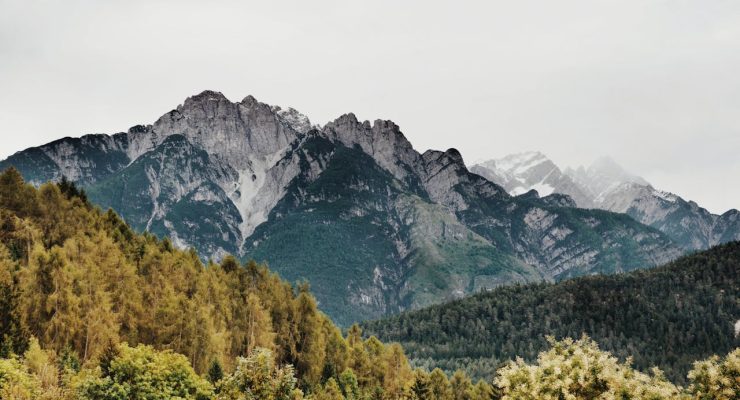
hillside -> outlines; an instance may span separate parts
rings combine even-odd
[[[621,214],[577,209],[568,196],[511,196],[503,188],[468,170],[458,150],[417,152],[396,124],[388,120],[362,121],[349,112],[318,128],[296,110],[263,104],[251,96],[234,103],[218,92],[206,91],[191,97],[150,125],[137,125],[123,133],[65,138],[34,148],[23,150],[0,162],[0,170],[14,165],[32,185],[65,177],[88,192],[91,203],[116,211],[137,233],[148,232],[160,238],[169,237],[176,248],[195,248],[204,260],[220,260],[227,254],[268,263],[284,280],[309,282],[322,308],[341,326],[461,297],[505,284],[555,280],[585,274],[621,272],[660,264],[680,256],[683,251],[666,236]]]
[[[87,383],[108,393],[89,396],[96,399],[130,398],[169,398],[162,388],[151,389],[158,397],[132,393],[114,397],[109,379],[128,379],[134,371],[121,372],[124,376],[105,375],[111,357],[131,357],[131,368],[145,368],[142,360],[151,359],[163,364],[155,374],[162,373],[171,364],[197,381],[193,390],[209,386],[200,377],[217,369],[225,374],[237,370],[242,356],[254,355],[257,349],[266,349],[270,363],[280,366],[290,365],[292,384],[306,393],[321,393],[327,380],[348,379],[348,367],[358,393],[385,393],[391,397],[413,373],[399,345],[385,345],[373,338],[363,343],[356,329],[345,336],[318,307],[306,284],[295,288],[264,267],[253,262],[242,265],[229,255],[219,264],[203,265],[195,251],[176,250],[169,240],[160,240],[150,234],[136,235],[113,211],[102,212],[87,202],[86,195],[68,182],[42,185],[38,190],[25,183],[13,168],[0,175],[0,359],[32,353],[62,370],[41,374],[42,392],[49,391],[84,367],[82,378],[98,377]],[[8,381],[13,382],[15,367],[0,360],[0,397],[5,397]],[[398,374],[391,376],[368,368],[370,364],[381,367],[390,363]],[[169,378],[186,385],[184,376],[174,375]],[[68,398],[50,394],[46,399]],[[103,365],[102,372],[93,370],[97,364]]]
[[[488,377],[505,361],[518,355],[531,362],[547,345],[545,335],[557,337],[577,337],[585,333],[598,342],[602,347],[623,359],[632,355],[636,367],[643,370],[655,365],[661,368],[671,380],[683,383],[693,361],[714,353],[724,353],[740,345],[740,339],[734,330],[740,315],[740,242],[733,242],[684,257],[662,267],[617,275],[582,277],[554,284],[522,285],[500,288],[461,300],[362,324],[367,333],[377,335],[383,340],[400,342],[417,365],[442,367],[447,370],[462,368],[475,376]]]

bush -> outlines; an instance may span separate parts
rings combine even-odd
[[[494,383],[502,392],[502,399],[539,399],[543,400],[578,399],[674,399],[679,397],[679,389],[665,379],[657,369],[651,376],[636,371],[626,363],[622,364],[609,353],[599,350],[597,344],[586,337],[577,341],[570,339],[555,341],[550,338],[551,350],[539,354],[536,365],[529,365],[520,359],[500,369]]]
[[[80,399],[111,400],[144,399],[181,399],[204,400],[212,397],[212,387],[207,381],[196,374],[185,356],[168,351],[156,351],[150,346],[140,345],[133,348],[123,344],[118,346],[119,355],[111,360],[107,374],[102,373],[88,377],[79,384],[78,393]]]
[[[692,383],[688,389],[696,399],[707,400],[711,399],[716,400],[729,400],[740,399],[740,349],[736,349],[721,360],[718,356],[714,356],[709,359],[704,361],[696,362],[693,369],[689,374],[689,378]]]

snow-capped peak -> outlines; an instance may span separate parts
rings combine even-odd
[[[510,155],[497,159],[486,161],[473,166],[471,170],[502,186],[512,195],[520,195],[534,189],[542,196],[546,196],[556,192],[569,195],[580,207],[591,207],[590,198],[566,175],[545,155],[538,151],[530,151]]]
[[[658,190],[657,189],[654,191],[654,195],[668,202],[674,203],[678,200],[678,196],[672,193],[666,191]]]
[[[492,160],[496,168],[515,175],[520,174],[539,164],[549,161],[549,159],[542,153],[534,151],[525,152],[509,155],[496,160]]]

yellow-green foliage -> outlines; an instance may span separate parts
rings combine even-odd
[[[68,348],[88,372],[97,367],[108,349],[127,342],[134,350],[141,344],[183,355],[197,374],[203,374],[216,361],[227,375],[235,370],[241,357],[247,357],[258,347],[271,350],[276,365],[294,365],[300,389],[313,393],[331,377],[338,383],[342,373],[353,364],[359,367],[354,372],[361,393],[400,393],[412,371],[400,347],[384,345],[374,338],[362,340],[359,330],[352,331],[357,340],[351,345],[338,328],[320,311],[306,284],[295,288],[261,265],[251,262],[243,266],[232,257],[227,257],[219,264],[203,265],[195,251],[176,250],[168,240],[160,240],[148,234],[136,235],[113,211],[103,212],[90,206],[76,188],[48,183],[37,189],[25,184],[17,171],[12,169],[0,174],[0,290],[7,294],[0,303],[0,338],[3,347],[21,354],[28,345],[28,338],[33,334],[43,348],[58,354]]]
[[[69,398],[71,388],[66,384],[69,378],[64,369],[54,362],[58,359],[54,352],[41,349],[37,339],[32,337],[29,341],[28,349],[21,358],[13,357],[6,359],[0,359],[0,399],[35,399],[48,400]]]
[[[257,348],[246,358],[239,357],[236,370],[230,375],[221,380],[218,384],[217,400],[238,400],[243,398],[288,400],[302,397],[302,392],[296,388],[296,380],[292,366],[279,367],[275,365],[273,354],[267,349]]]
[[[99,367],[95,373],[88,376],[75,384],[76,394],[80,400],[108,399],[112,400],[137,399],[164,399],[203,400],[211,398],[213,394],[211,385],[205,379],[198,376],[192,368],[185,356],[168,351],[155,351],[152,347],[143,345],[132,348],[125,344],[120,344],[116,349],[117,355],[107,362],[104,371]]]
[[[689,377],[692,383],[689,389],[694,398],[703,400],[707,399],[728,400],[733,400],[740,399],[740,349],[736,349],[723,359],[715,356],[707,360],[695,363],[693,370],[689,373]]]
[[[28,371],[24,364],[17,359],[0,359],[0,398],[5,399],[16,399],[21,400],[37,398],[41,392],[40,383],[38,377]]]
[[[577,341],[567,339],[558,342],[551,339],[551,350],[539,354],[536,365],[527,365],[520,359],[499,370],[494,384],[502,390],[503,399],[540,399],[544,400],[577,399],[672,399],[679,397],[679,389],[665,380],[659,372],[649,375],[635,371],[627,364],[621,363],[607,352],[600,351],[596,343],[587,338],[583,338]]]

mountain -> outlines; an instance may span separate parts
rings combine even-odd
[[[492,376],[500,364],[517,356],[533,361],[539,352],[549,347],[545,335],[577,338],[586,333],[606,350],[623,359],[632,356],[636,367],[644,371],[656,365],[673,381],[683,383],[694,360],[716,352],[723,353],[740,346],[740,338],[736,330],[740,322],[740,242],[731,242],[705,251],[686,256],[659,268],[615,275],[583,277],[561,282],[504,287],[464,299],[362,324],[367,335],[378,335],[381,340],[400,342],[415,364],[431,368],[439,366],[451,372],[461,367],[474,376],[485,378]]]
[[[534,192],[512,197],[505,189],[468,170],[458,150],[417,152],[392,121],[361,122],[350,112],[318,128],[299,112],[261,103],[249,96],[239,102],[231,102],[219,92],[206,91],[188,99],[150,125],[138,125],[123,133],[66,138],[17,153],[0,163],[0,170],[14,165],[29,182],[37,183],[66,177],[85,189],[93,203],[116,210],[134,229],[170,237],[178,247],[194,246],[201,253],[220,260],[227,253],[266,262],[288,281],[308,280],[322,308],[340,325],[461,297],[467,294],[509,283],[560,279],[585,274],[619,272],[661,264],[682,254],[667,236],[624,215],[597,210],[577,209],[571,197],[557,194],[541,197]]]
[[[649,186],[650,184],[644,179],[625,170],[611,158],[607,157],[601,157],[592,163],[588,168],[580,167],[576,169],[568,168],[563,172],[572,179],[590,198],[594,203],[599,204],[603,202],[618,186],[625,184],[632,184],[642,186]]]
[[[642,223],[660,230],[687,250],[699,250],[730,241],[740,239],[740,211],[733,209],[721,215],[713,214],[692,201],[686,200],[675,194],[656,189],[644,179],[626,171],[610,158],[600,158],[587,168],[582,167],[561,170],[543,154],[538,152],[526,152],[472,165],[471,170],[503,186],[509,193],[516,195],[533,189],[541,194],[560,193],[572,197],[579,207],[597,208],[619,213],[625,213]]]

